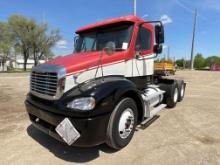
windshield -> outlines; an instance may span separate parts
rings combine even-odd
[[[131,35],[133,27],[133,23],[129,22],[123,22],[125,23],[116,24],[109,26],[96,28],[86,32],[79,33],[79,37],[75,46],[75,52],[79,52],[98,51],[103,50],[104,46],[105,47],[108,42],[114,42],[117,50],[126,50],[129,46]]]

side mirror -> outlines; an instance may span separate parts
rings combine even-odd
[[[163,27],[162,22],[160,25],[156,25],[155,28],[155,35],[156,43],[159,45],[164,43],[164,25]]]
[[[105,53],[110,56],[111,55],[115,52],[116,46],[114,42],[111,41],[107,42],[107,43],[103,50],[104,50]]]
[[[155,45],[154,47],[154,51],[157,55],[158,54],[162,53],[163,47],[163,45],[159,44],[161,45]]]

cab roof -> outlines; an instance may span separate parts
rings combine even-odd
[[[131,22],[135,23],[139,22],[143,22],[144,20],[136,16],[122,16],[120,17],[109,19],[99,22],[92,24],[87,25],[80,28],[76,30],[76,33],[80,33],[80,32],[89,30],[95,28],[108,25],[111,24],[123,22]]]

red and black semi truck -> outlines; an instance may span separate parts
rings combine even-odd
[[[74,52],[69,55],[57,58],[37,66],[32,69],[30,80],[30,89],[25,102],[27,112],[32,123],[35,127],[58,140],[74,146],[92,146],[104,143],[117,150],[126,146],[132,138],[136,127],[149,121],[160,111],[165,107],[172,108],[183,99],[186,85],[183,80],[168,79],[154,74],[154,60],[157,55],[161,53],[164,41],[164,27],[160,21],[147,21],[135,16],[125,16],[117,18],[110,19],[80,28],[76,31],[76,35],[74,43]]]

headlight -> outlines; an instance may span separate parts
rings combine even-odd
[[[67,107],[73,109],[77,109],[85,111],[92,110],[95,106],[95,99],[92,97],[87,97],[83,98],[79,98],[72,101],[67,104]]]

